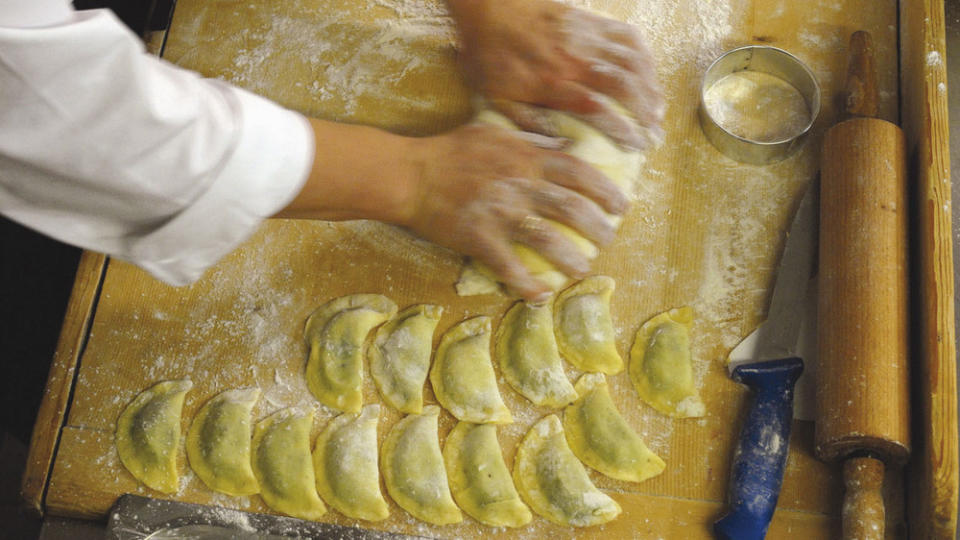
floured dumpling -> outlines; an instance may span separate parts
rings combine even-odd
[[[306,342],[309,349],[309,356],[306,372],[307,385],[313,395],[323,404],[340,411],[358,413],[362,406],[363,346],[368,333],[376,326],[393,316],[396,312],[396,305],[385,296],[373,294],[357,294],[337,298],[318,308],[307,320],[305,331]]]
[[[423,386],[429,371],[434,332],[444,309],[439,306],[422,304],[408,307],[377,330],[375,340],[368,353],[371,375],[381,396],[387,404],[403,413],[418,414],[422,411],[423,395]]]
[[[179,444],[181,428],[181,413],[185,395],[193,385],[190,380],[176,380],[157,383],[137,396],[122,412],[118,418],[116,432],[116,446],[121,462],[134,477],[149,487],[163,493],[175,493],[178,489],[178,476],[176,466],[176,455]]]
[[[594,486],[583,466],[568,447],[560,420],[556,415],[551,414],[537,422],[528,432],[518,446],[514,460],[513,476],[518,491],[534,512],[559,525],[584,527],[602,524],[610,521],[622,512],[619,504]]]
[[[536,405],[557,408],[563,407],[576,400],[577,394],[564,373],[555,338],[550,306],[533,306],[521,301],[513,305],[504,316],[497,330],[495,349],[501,372],[509,384],[518,392]]]
[[[606,276],[590,276],[563,291],[558,295],[554,305],[555,332],[560,355],[581,371],[615,374],[623,370],[623,361],[616,348],[614,327],[610,311],[610,300],[615,287],[614,279]]]
[[[345,413],[333,419],[317,438],[313,455],[313,460],[318,492],[323,499],[334,508],[348,517],[371,521],[379,521],[389,517],[389,509],[380,491],[377,449],[377,431],[379,405],[364,406],[360,415]]]
[[[513,484],[509,470],[504,462],[494,425],[461,422],[448,434],[443,450],[443,455],[454,500],[469,515],[484,524],[496,527],[519,527],[531,522],[532,513],[521,500]]]
[[[443,407],[460,420],[476,423],[512,423],[512,417],[500,394],[491,361],[490,350],[491,318],[484,316],[479,316],[461,322],[447,330],[441,338],[430,374],[430,379],[437,399]]]
[[[612,478],[634,482],[641,482],[659,474],[665,469],[665,463],[657,455],[651,452],[621,416],[609,394],[605,377],[601,374],[584,374],[577,382],[575,387],[580,396],[576,402],[565,409],[563,417],[563,425],[567,441],[574,454],[586,465]]]
[[[690,332],[693,320],[693,310],[688,306],[659,314],[642,325],[638,332],[630,353],[629,373],[641,399],[660,412],[675,417],[699,417],[705,415],[705,408],[695,388],[691,365]]]
[[[388,493],[395,502],[416,518],[435,525],[445,525],[462,521],[462,515],[451,497],[438,439],[438,426],[439,406],[426,406],[421,415],[408,415],[393,426],[381,447],[381,467]]]
[[[258,388],[246,388],[225,391],[209,400],[194,417],[187,436],[186,448],[190,466],[207,487],[215,491],[235,496],[244,496],[258,493],[259,487],[251,466],[251,435],[252,429],[251,412],[261,393]]]
[[[554,136],[566,138],[571,143],[564,151],[583,160],[601,171],[630,198],[634,197],[634,184],[640,168],[644,161],[644,156],[639,152],[621,147],[600,131],[568,114],[558,111],[547,111]],[[554,290],[560,290],[570,279],[539,253],[520,243],[514,243],[513,248],[520,260],[533,276]],[[463,296],[494,293],[499,291],[496,276],[484,265],[472,260],[464,269],[456,285],[457,293]],[[545,220],[546,224],[559,230],[588,259],[596,258],[598,251],[596,246],[571,228],[551,220]],[[519,129],[511,120],[496,112],[488,109],[480,112],[476,118],[477,122],[495,125],[513,130]],[[616,102],[604,97],[622,116],[630,117],[630,113]],[[618,226],[620,219],[616,216],[608,216],[611,222]]]
[[[310,433],[313,421],[313,411],[304,414],[291,407],[279,411],[258,422],[254,430],[253,441],[253,469],[261,489],[260,494],[266,504],[272,509],[290,516],[315,521],[325,514],[326,508],[317,493],[314,471],[310,451]]]

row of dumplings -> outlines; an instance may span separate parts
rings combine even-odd
[[[420,304],[398,313],[392,300],[377,294],[357,294],[334,299],[316,310],[306,322],[305,336],[309,352],[306,371],[307,386],[319,402],[338,411],[358,413],[362,406],[364,344],[370,332],[377,328],[367,354],[371,376],[384,402],[406,414],[420,413],[423,405],[422,391],[428,375],[438,402],[459,420],[477,423],[510,423],[513,419],[499,392],[490,354],[491,317],[477,316],[458,323],[444,333],[431,362],[432,337],[443,310],[439,306]],[[494,352],[502,375],[511,387],[537,406],[560,408],[574,401],[578,395],[563,370],[562,357],[580,371],[613,375],[622,371],[624,364],[615,345],[615,331],[609,308],[615,282],[605,275],[586,278],[560,293],[552,305],[535,306],[519,301],[506,312],[495,334]],[[694,386],[690,360],[689,331],[693,316],[691,308],[679,308],[656,316],[641,327],[631,353],[630,375],[641,398],[659,411],[676,417],[702,416],[705,410]]]
[[[621,512],[617,503],[595,488],[580,461],[613,478],[638,482],[662,472],[665,466],[621,417],[609,395],[604,374],[622,371],[609,309],[614,280],[595,275],[560,293],[552,308],[518,303],[508,311],[498,329],[494,348],[503,375],[513,388],[537,405],[564,409],[563,421],[551,414],[534,425],[517,448],[512,478],[501,456],[495,424],[513,421],[497,387],[490,356],[491,318],[475,317],[455,325],[442,336],[430,369],[431,343],[442,308],[420,304],[396,314],[396,305],[381,295],[352,295],[336,299],[318,309],[307,321],[306,335],[309,351],[307,378],[309,389],[323,404],[346,411],[328,424],[310,452],[311,415],[287,409],[265,418],[251,431],[250,413],[259,395],[259,389],[230,390],[210,400],[195,417],[186,439],[190,466],[210,489],[233,495],[260,494],[272,509],[298,517],[315,520],[326,511],[322,499],[348,517],[374,521],[388,517],[387,505],[380,493],[376,448],[379,405],[362,406],[363,346],[368,333],[379,326],[367,352],[372,376],[384,402],[409,415],[392,427],[380,452],[380,468],[389,495],[413,516],[435,525],[461,521],[457,505],[480,522],[496,526],[521,526],[532,519],[524,500],[537,513],[559,524],[585,526],[606,522]],[[685,308],[661,314],[642,325],[631,353],[630,375],[642,399],[662,412],[680,417],[704,414],[693,385],[689,354],[689,329],[693,312]],[[170,381],[157,384],[132,402],[118,420],[117,446],[123,464],[146,485],[169,494],[177,489],[175,455],[179,439],[180,409],[190,381]],[[439,403],[461,421],[448,436],[441,455],[437,433],[438,407],[423,407],[422,388],[428,374]],[[562,369],[560,354],[585,373],[573,387]]]
[[[390,516],[388,506],[380,490],[380,473],[391,499],[417,519],[440,526],[462,521],[461,509],[479,522],[493,526],[519,527],[532,521],[532,511],[560,525],[587,526],[605,523],[620,514],[619,504],[595,487],[580,461],[611,477],[638,482],[661,473],[666,464],[649,450],[616,411],[603,374],[584,374],[577,383],[578,398],[563,411],[563,422],[552,413],[533,425],[517,447],[512,476],[503,459],[495,425],[460,421],[449,434],[441,451],[438,435],[439,406],[426,406],[420,414],[408,414],[391,428],[378,454],[377,433],[380,405],[365,405],[359,414],[343,413],[331,420],[310,447],[313,412],[302,413],[292,408],[277,411],[252,426],[251,412],[261,392],[255,388],[229,390],[212,398],[199,410],[188,430],[186,445],[188,461],[195,474],[212,490],[239,497],[259,493],[267,505],[281,513],[315,521],[326,513],[325,502],[347,517],[377,522]],[[160,382],[139,395],[123,412],[118,422],[117,447],[121,461],[134,476],[153,489],[171,494],[177,490],[176,450],[179,446],[181,405],[192,384],[189,380]]]

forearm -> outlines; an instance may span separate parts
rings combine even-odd
[[[415,197],[416,162],[413,151],[416,139],[399,136],[378,129],[311,119],[315,143],[314,162],[307,181],[295,199],[274,217],[332,220],[371,219],[402,225],[409,221]]]
[[[445,0],[453,16],[456,17],[470,13],[476,10],[488,1],[486,0]]]
[[[485,17],[483,16],[490,4],[490,0],[446,0],[447,5],[452,17],[457,24],[458,29],[461,33],[470,31],[480,26],[480,21]]]

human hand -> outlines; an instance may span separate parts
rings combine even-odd
[[[529,301],[544,301],[552,290],[531,276],[511,247],[514,242],[525,244],[542,255],[568,276],[580,277],[589,271],[589,262],[571,241],[543,220],[549,219],[569,226],[594,243],[602,245],[612,241],[615,229],[604,212],[619,214],[626,210],[628,201],[621,191],[601,173],[578,159],[560,152],[537,147],[512,132],[493,126],[467,125],[445,134],[420,140],[413,150],[417,173],[410,206],[399,222],[426,239],[475,258],[487,265],[511,291]]]
[[[632,148],[643,149],[649,143],[637,123],[659,136],[664,104],[651,56],[639,35],[631,25],[566,6],[551,0],[448,0],[453,16],[457,20],[462,40],[461,62],[471,83],[493,106],[525,129],[549,134],[549,124],[535,106],[542,106],[572,113],[619,142]],[[618,113],[604,95],[618,102],[634,116],[636,123]]]

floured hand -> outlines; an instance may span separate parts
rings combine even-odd
[[[645,133],[657,134],[664,114],[664,104],[651,56],[636,30],[630,25],[548,0],[448,0],[462,38],[461,62],[473,86],[497,109],[525,129],[548,133],[550,127],[534,105],[572,113],[620,143],[636,149],[643,149],[649,144]],[[618,113],[604,96],[608,96],[626,108],[636,118],[636,123]]]
[[[522,243],[543,255],[567,275],[582,276],[589,270],[589,262],[567,237],[545,222],[550,219],[570,227],[596,244],[606,244],[613,239],[614,227],[606,213],[621,214],[629,203],[621,191],[604,175],[582,161],[558,151],[539,148],[504,129],[490,126],[468,125],[439,136],[423,139],[415,148],[418,171],[415,196],[402,223],[426,239],[473,257],[486,264],[513,292],[527,300],[542,301],[552,293],[551,289],[531,276],[512,248],[513,243]]]

